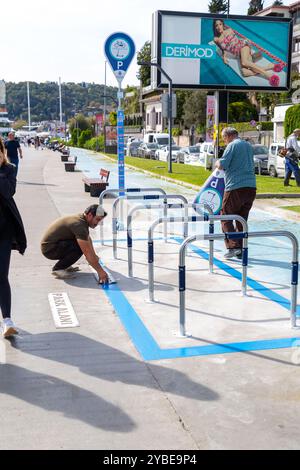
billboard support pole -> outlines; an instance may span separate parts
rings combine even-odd
[[[215,162],[218,158],[219,154],[219,107],[220,105],[219,100],[220,96],[219,95],[219,91],[217,91],[214,93],[215,99],[215,116],[216,134],[216,138],[214,150]]]
[[[168,166],[168,173],[172,173],[172,129],[173,125],[172,120],[173,120],[172,111],[172,96],[173,82],[170,76],[164,71],[160,65],[154,62],[142,61],[138,62],[139,67],[140,66],[144,66],[155,67],[159,70],[161,74],[165,76],[165,77],[169,83],[168,90],[168,100],[169,104],[168,109],[169,133],[169,145]]]

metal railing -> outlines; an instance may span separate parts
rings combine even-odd
[[[116,260],[117,258],[117,231],[118,233],[117,226],[117,210],[119,202],[125,200],[142,200],[146,201],[153,200],[163,200],[165,205],[167,206],[167,200],[174,199],[181,200],[185,204],[189,204],[185,196],[179,195],[172,195],[166,194],[168,195],[156,195],[134,196],[123,196],[119,197],[115,200],[113,204],[112,217],[112,225],[113,247],[113,255]],[[165,223],[164,236],[166,242],[167,240],[167,220]],[[164,207],[164,212],[166,215],[167,211],[167,207]],[[167,217],[164,218],[167,219]]]
[[[248,224],[240,215],[228,215],[218,216],[205,214],[202,216],[195,216],[189,217],[189,222],[201,222],[205,221],[210,223],[210,234],[208,235],[202,235],[202,239],[208,240],[210,241],[209,256],[209,272],[213,274],[214,246],[214,240],[218,237],[224,238],[224,234],[216,235],[211,231],[214,227],[214,221],[239,221],[243,228],[244,232],[248,232]],[[149,302],[155,302],[154,295],[154,229],[166,219],[160,218],[155,221],[148,230],[148,276]],[[243,242],[242,251],[242,295],[247,295],[247,277],[248,255],[248,241],[245,236],[242,241]],[[185,218],[181,217],[176,218],[168,218],[168,221],[173,222],[185,222]],[[232,237],[236,234],[241,232],[235,232]],[[243,237],[234,237],[238,239]],[[200,234],[198,239],[201,239]],[[191,237],[187,239],[193,238]]]
[[[164,190],[160,188],[124,188],[126,189],[118,188],[112,188],[110,189],[104,190],[100,195],[99,200],[99,204],[103,206],[104,200],[104,198],[109,195],[114,197],[115,199],[120,196],[120,193],[136,193],[147,192],[149,193],[154,192],[162,194],[166,194],[165,190]],[[101,245],[104,245],[104,233],[103,224],[101,224],[100,227],[100,235]],[[167,215],[166,212],[165,215]]]
[[[132,208],[127,217],[127,240],[128,262],[128,276],[133,278],[133,257],[132,253],[133,243],[133,238],[132,225],[133,217],[136,212],[140,210],[150,210],[154,209],[158,210],[167,207],[167,214],[170,209],[184,209],[185,213],[184,217],[187,219],[190,216],[188,212],[189,208],[197,209],[202,211],[204,217],[204,211],[206,211],[213,216],[213,211],[209,205],[205,203],[200,204],[192,203],[188,204],[167,204],[166,206],[158,205],[139,205]],[[186,238],[188,237],[188,219],[183,225],[183,237]]]
[[[292,242],[293,252],[292,259],[291,294],[291,300],[290,315],[292,328],[297,328],[297,319],[296,315],[297,305],[298,273],[299,265],[298,255],[299,245],[297,238],[290,232],[285,231],[251,232],[246,231],[244,232],[239,232],[210,235],[194,235],[185,240],[180,247],[179,256],[179,291],[180,297],[179,312],[180,334],[182,336],[186,336],[185,319],[185,313],[186,272],[185,260],[187,247],[192,243],[198,240],[207,240],[211,237],[215,240],[221,240],[242,239],[244,242],[250,238],[271,237],[286,237]],[[248,249],[243,248],[243,262],[247,270],[248,262]]]

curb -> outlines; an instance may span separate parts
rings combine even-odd
[[[180,181],[170,178],[164,176],[160,176],[149,171],[140,169],[130,165],[126,164],[126,167],[133,170],[138,171],[149,176],[168,182],[172,183],[177,184],[186,188],[198,191],[200,190],[200,186],[193,185],[185,182]],[[280,199],[289,198],[296,198],[294,199],[300,198],[300,191],[297,195],[297,193],[260,193],[256,195],[256,199],[271,199],[282,198]],[[100,155],[116,163],[116,160],[106,155],[101,153]]]

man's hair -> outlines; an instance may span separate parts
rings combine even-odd
[[[89,206],[85,211],[84,213],[87,215],[90,214],[92,214],[94,218],[97,214],[97,211],[99,206],[96,204],[93,205]],[[107,215],[107,214],[104,210],[104,213],[102,217],[106,217]]]
[[[231,127],[227,127],[222,130],[222,134],[223,136],[234,137],[238,137],[238,132],[235,128]]]

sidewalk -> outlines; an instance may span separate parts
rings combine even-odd
[[[187,358],[146,362],[141,359],[102,289],[98,287],[84,259],[80,259],[82,272],[74,279],[66,282],[55,279],[50,275],[52,263],[40,255],[39,243],[45,228],[55,219],[62,215],[81,212],[89,205],[98,201],[83,192],[82,173],[66,173],[58,153],[25,148],[20,168],[16,199],[26,227],[29,246],[24,258],[14,253],[11,265],[11,280],[13,296],[13,318],[21,330],[20,336],[11,342],[0,340],[0,348],[6,352],[6,364],[0,364],[1,422],[2,435],[0,449],[191,449],[235,449],[299,448],[299,428],[300,406],[298,389],[300,385],[299,367],[292,363],[292,349],[217,356]],[[64,292],[68,294],[80,324],[79,328],[63,330],[55,329],[48,301],[48,293]]]

